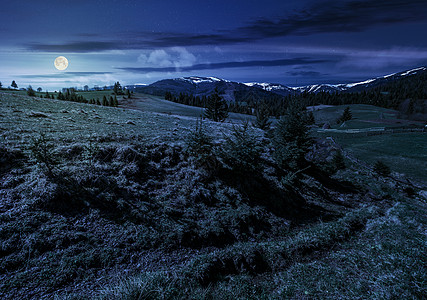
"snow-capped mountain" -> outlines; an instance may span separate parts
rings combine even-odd
[[[293,87],[294,90],[301,92],[315,93],[322,92],[342,92],[346,91],[351,92],[356,92],[364,90],[384,84],[394,80],[397,80],[405,77],[414,75],[423,72],[427,71],[427,67],[419,67],[419,68],[391,74],[370,79],[360,82],[351,83],[347,84],[322,84],[312,85],[297,87]]]
[[[137,91],[156,95],[163,95],[167,92],[170,92],[175,95],[179,95],[181,93],[190,94],[194,96],[199,96],[199,97],[211,95],[217,89],[223,98],[229,101],[234,101],[236,93],[248,95],[251,93],[256,93],[255,97],[268,96],[269,92],[257,87],[250,87],[242,83],[235,82],[215,77],[204,77],[193,76],[189,77],[185,77],[172,79],[167,79],[158,81],[145,87],[140,87],[136,89]]]
[[[294,92],[294,90],[293,89],[281,84],[267,83],[248,82],[250,83],[244,83],[246,86],[260,88],[266,91],[275,93],[277,94],[286,96],[287,95]]]
[[[177,95],[184,93],[196,96],[206,96],[212,94],[216,88],[227,101],[235,101],[237,98],[242,99],[252,98],[259,99],[266,98],[270,96],[284,96],[306,92],[311,93],[328,92],[326,93],[345,92],[358,92],[371,89],[379,86],[427,71],[427,67],[419,67],[419,68],[391,74],[359,82],[340,84],[319,84],[296,87],[290,87],[280,84],[251,82],[245,83],[235,82],[215,77],[203,77],[195,76],[161,80],[146,86],[135,85],[131,87],[140,92],[162,96],[167,92]]]

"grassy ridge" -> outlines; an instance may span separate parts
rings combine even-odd
[[[327,179],[323,173],[304,175],[300,184],[294,186],[292,193],[277,185],[278,179],[270,166],[267,150],[259,161],[263,172],[248,185],[209,156],[200,161],[186,150],[188,137],[194,129],[195,119],[191,118],[12,95],[0,94],[0,177],[0,294],[4,299],[29,298],[95,298],[113,299],[218,298],[226,299],[271,298],[391,298],[395,297],[418,298],[425,293],[426,205],[420,189],[414,189],[409,198],[405,186],[387,178],[382,178],[346,160],[348,168]],[[213,148],[224,144],[223,134],[230,136],[232,125],[206,122],[205,127],[213,138]],[[254,130],[250,133],[262,145],[266,142],[261,131]],[[45,159],[35,158],[34,151],[45,155]]]

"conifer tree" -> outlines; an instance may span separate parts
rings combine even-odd
[[[118,101],[116,96],[114,96],[114,106],[117,107],[118,107]]]
[[[337,120],[337,124],[338,124],[348,121],[352,119],[352,114],[350,110],[350,108],[351,107],[347,106],[344,111],[341,117]]]
[[[272,141],[274,147],[274,151],[273,155],[278,165],[284,169],[298,170],[306,165],[305,155],[309,150],[312,143],[308,133],[308,128],[306,122],[306,116],[304,108],[301,104],[294,101],[290,105],[287,110],[285,115],[279,120],[275,129]]]
[[[265,106],[261,106],[257,109],[256,114],[256,120],[254,126],[263,130],[267,130],[270,128],[271,122],[269,118],[269,114],[267,109]]]
[[[31,84],[29,87],[28,85],[27,92],[28,96],[36,96],[35,92],[32,87]]]
[[[14,79],[11,84],[11,87],[16,88],[18,88],[18,86],[15,81]]]
[[[228,106],[226,102],[219,94],[218,90],[216,88],[214,94],[209,97],[208,97],[205,110],[204,112],[204,116],[216,122],[223,122],[228,116]]]
[[[122,89],[122,87],[120,83],[118,82],[117,82],[114,84],[113,91],[115,95],[123,94]]]
[[[105,95],[103,96],[102,105],[104,106],[108,106],[109,104],[107,99]]]

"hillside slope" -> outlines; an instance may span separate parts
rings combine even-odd
[[[346,158],[347,168],[332,175],[316,165],[316,161],[330,159],[338,147],[326,140],[318,140],[315,151],[310,154],[311,167],[299,175],[297,180],[290,188],[283,170],[279,169],[272,158],[269,141],[261,130],[210,122],[203,122],[203,136],[196,128],[195,118],[27,97],[0,93],[0,295],[2,299],[102,298],[107,299],[215,298],[220,294],[227,298],[282,298],[393,297],[416,298],[425,294],[426,267],[423,262],[426,248],[427,210],[424,189],[380,176]],[[247,166],[248,156],[255,159]]]

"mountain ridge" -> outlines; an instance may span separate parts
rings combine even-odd
[[[127,87],[138,92],[162,96],[167,92],[177,95],[183,93],[201,97],[210,95],[216,90],[228,101],[236,101],[236,93],[258,98],[264,98],[275,94],[281,96],[285,96],[306,93],[317,93],[324,92],[328,93],[345,92],[359,92],[364,91],[404,78],[418,74],[421,72],[427,72],[427,67],[419,67],[412,69],[403,71],[365,80],[360,82],[336,84],[316,84],[296,87],[292,87],[277,83],[257,82],[237,82],[215,77],[192,76],[169,79],[164,79],[145,86],[139,85],[129,85]]]

